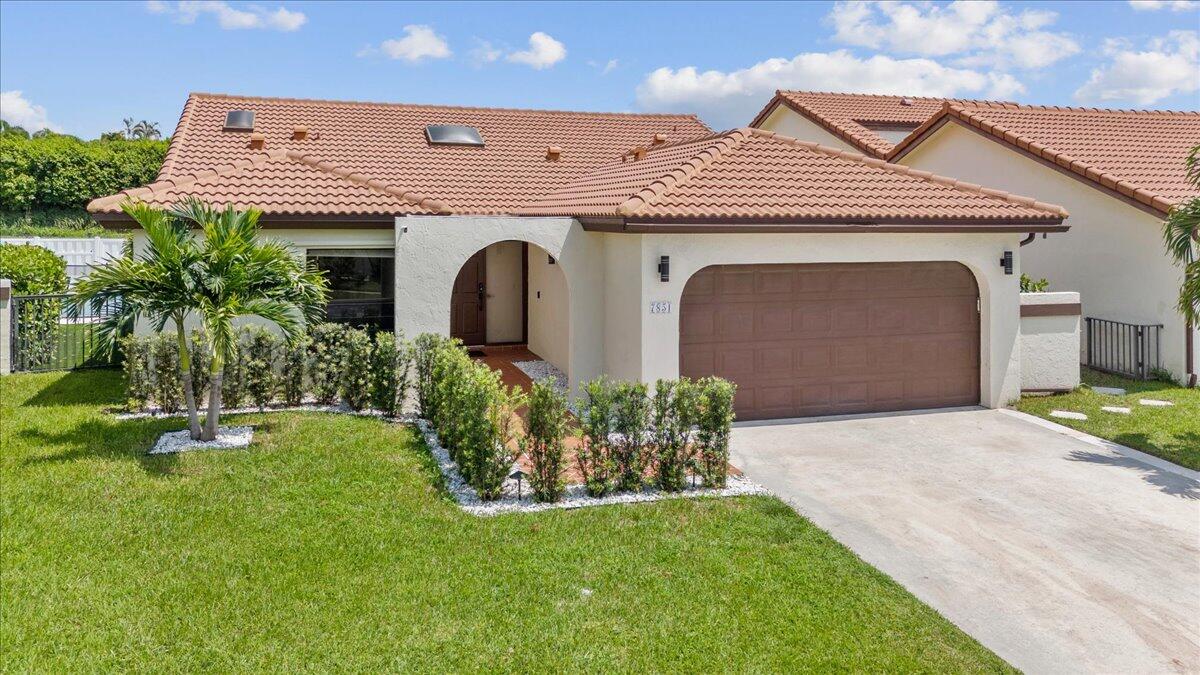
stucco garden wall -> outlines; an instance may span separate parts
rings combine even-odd
[[[1022,269],[1033,278],[1047,278],[1051,291],[1078,291],[1084,315],[1132,323],[1163,325],[1162,356],[1164,367],[1180,380],[1185,372],[1185,324],[1174,308],[1183,272],[1170,261],[1163,246],[1160,219],[1069,176],[1019,154],[1004,145],[952,123],[945,125],[899,161],[903,164],[1058,204],[1068,209],[1070,231],[1038,239],[1021,249]],[[1200,330],[1195,333],[1200,345]]]
[[[1068,391],[1080,385],[1080,367],[1078,349],[1080,339],[1081,319],[1078,309],[1079,294],[1072,292],[1050,292],[1046,293],[1021,293],[1020,298],[1022,310],[1021,325],[1021,388],[1028,391]]]

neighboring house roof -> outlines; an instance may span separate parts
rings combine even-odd
[[[909,168],[862,155],[747,127],[694,140],[648,148],[641,157],[633,154],[591,172],[545,197],[522,213],[618,219],[630,222],[834,224],[876,229],[883,226],[951,225],[985,227],[1010,226],[1012,230],[1030,231],[1044,225],[1058,230],[1067,213],[1060,207]]]
[[[941,110],[946,102],[971,103],[990,103],[986,101],[922,97],[778,90],[775,96],[752,121],[749,126],[758,128],[779,105],[786,106],[863,152],[878,157],[885,157],[895,144],[876,133],[877,128],[903,128],[909,130],[916,128]]]
[[[1008,104],[947,104],[889,153],[890,160],[903,157],[945,123],[956,122],[1112,193],[1124,197],[1157,213],[1166,214],[1174,206],[1200,194],[1186,179],[1185,160],[1191,148],[1200,143],[1200,112],[1145,111],[1055,107]]]
[[[87,208],[100,218],[119,216],[119,205],[127,196],[164,204],[192,194],[219,204],[254,205],[270,216],[312,214],[347,216],[367,214],[435,213],[508,214],[615,158],[632,146],[649,144],[657,135],[674,142],[712,132],[693,115],[626,114],[502,109],[249,97],[197,93],[189,96],[157,180],[148,186],[92,201]],[[484,147],[434,145],[426,141],[425,126],[435,124],[459,124],[477,127],[484,140]],[[227,112],[244,109],[255,112],[254,132],[265,135],[262,148],[250,148],[250,132],[223,130]],[[293,138],[295,126],[307,127],[303,141]],[[550,145],[562,150],[555,160],[546,155]]]

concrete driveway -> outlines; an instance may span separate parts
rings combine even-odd
[[[1193,478],[1148,465],[999,410],[972,410],[774,423],[741,423],[733,432],[732,461],[749,476],[791,503],[800,512],[1012,664],[1029,672],[1200,672],[1200,485]]]

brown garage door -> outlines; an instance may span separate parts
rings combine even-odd
[[[972,273],[958,262],[765,265],[712,266],[690,278],[682,295],[680,314],[680,373],[693,378],[715,374],[738,383],[735,407],[739,419],[762,419],[972,405],[979,403],[979,343],[978,290]]]

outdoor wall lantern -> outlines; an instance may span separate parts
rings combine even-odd
[[[669,256],[660,256],[657,269],[661,282],[669,282],[669,277],[670,261]]]
[[[1013,275],[1013,253],[1010,251],[1005,251],[1002,258],[1000,259],[1000,263],[1003,268],[1006,275]]]

